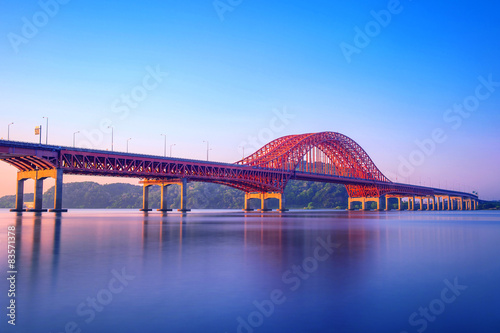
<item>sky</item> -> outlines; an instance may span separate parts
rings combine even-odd
[[[210,161],[234,162],[256,150],[271,140],[285,135],[329,131],[343,133],[360,144],[383,173],[394,181],[467,191],[477,191],[482,200],[500,199],[500,175],[498,171],[500,139],[500,85],[499,4],[491,1],[321,1],[317,0],[277,2],[256,0],[130,1],[107,3],[101,1],[26,0],[20,2],[3,2],[0,16],[0,137],[7,138],[10,122],[10,140],[39,142],[33,128],[42,124],[42,138],[45,143],[45,116],[49,118],[48,139],[50,144],[72,146],[74,136],[76,146],[111,150],[112,125],[114,150],[125,151],[128,140],[129,152],[163,155],[165,134],[167,138],[167,155],[206,160],[208,140]],[[16,169],[0,162],[1,195],[15,194]],[[138,182],[134,180],[67,176],[64,181]]]

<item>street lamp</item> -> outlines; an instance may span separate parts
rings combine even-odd
[[[177,144],[171,144],[170,147],[170,157],[172,157],[172,147],[176,145]]]
[[[209,142],[208,140],[206,141],[202,141],[207,143],[207,153],[206,151],[207,157],[207,162],[209,159],[209,150],[213,150],[209,148]]]
[[[114,144],[113,145],[114,141],[114,130],[113,126],[109,125],[111,126],[108,126],[108,128],[111,128],[111,151],[113,151],[114,147],[113,148]]]
[[[12,123],[8,124],[8,136],[7,140],[10,140],[10,126],[14,124],[14,122],[10,122]]]
[[[73,147],[75,147],[75,138],[76,134],[80,133],[80,131],[77,131],[73,133]]]
[[[126,151],[128,154],[128,150],[129,144],[128,146],[129,141],[133,138],[128,138],[126,142]]]
[[[161,134],[161,136],[164,136],[164,157],[166,157],[166,138],[167,140],[166,134]]]
[[[48,131],[49,127],[48,126],[49,118],[44,116],[45,117],[41,117],[45,119],[46,119],[46,140],[45,144],[48,144]]]
[[[245,153],[244,150],[245,152],[245,147],[243,146],[238,147],[241,148],[242,148],[242,159],[246,158],[245,157]]]
[[[42,142],[42,125],[39,125],[38,129],[39,143],[41,146]],[[37,135],[36,132],[36,127],[35,130],[35,135]]]

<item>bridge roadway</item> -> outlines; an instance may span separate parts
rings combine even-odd
[[[181,207],[177,210],[187,212],[187,183],[191,181],[216,183],[234,187],[245,192],[244,210],[250,210],[248,204],[250,199],[261,199],[261,211],[268,211],[268,199],[274,198],[279,200],[279,210],[286,211],[283,193],[288,181],[292,179],[343,184],[349,189],[348,209],[353,209],[353,203],[360,202],[362,210],[368,210],[368,202],[376,202],[378,210],[389,209],[389,199],[396,198],[398,210],[402,209],[402,199],[407,197],[409,210],[416,210],[417,199],[419,210],[462,209],[476,209],[478,197],[470,193],[392,182],[381,176],[376,179],[366,173],[348,176],[344,174],[356,174],[355,165],[343,166],[336,162],[337,168],[335,172],[311,172],[315,165],[327,165],[314,159],[309,162],[309,173],[295,163],[293,168],[272,168],[245,164],[245,159],[234,164],[228,163],[177,158],[103,150],[88,149],[14,141],[0,140],[0,159],[18,169],[15,211],[24,211],[24,181],[32,178],[35,182],[34,207],[30,211],[42,212],[47,210],[42,209],[43,180],[49,177],[56,179],[53,213],[66,211],[62,206],[63,174],[125,177],[141,179],[143,186],[143,211],[149,211],[148,195],[149,187],[153,185],[161,185],[161,206],[159,211],[169,211],[166,199],[167,187],[176,184],[181,186]],[[247,160],[258,161],[266,154],[262,154],[257,157],[246,157]],[[299,156],[300,161],[307,160],[307,155]],[[333,165],[333,157],[329,163]]]

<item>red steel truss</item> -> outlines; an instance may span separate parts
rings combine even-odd
[[[350,197],[378,197],[385,194],[402,195],[429,195],[444,194],[473,196],[467,193],[449,191],[392,182],[383,175],[363,149],[355,142],[343,134],[332,132],[322,132],[281,137],[267,144],[257,151],[234,164],[162,157],[156,156],[54,146],[0,140],[0,159],[14,166],[21,171],[60,169],[66,174],[109,176],[140,178],[150,180],[170,181],[184,178],[190,181],[211,182],[230,186],[246,192],[283,192],[289,180],[294,179],[345,184]]]
[[[291,135],[279,138],[267,144],[253,154],[236,163],[238,164],[283,170],[288,171],[316,173],[332,176],[346,177],[377,181],[377,183],[390,182],[376,166],[365,151],[354,141],[343,134],[332,132],[323,132],[298,135]],[[373,184],[345,184],[350,196],[379,196],[384,192],[394,190],[387,186],[383,187]]]

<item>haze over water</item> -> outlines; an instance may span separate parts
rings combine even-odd
[[[0,328],[13,332],[64,332],[67,325],[76,332],[177,332],[415,332],[499,332],[500,290],[497,285],[500,274],[500,213],[487,211],[397,212],[296,211],[284,213],[248,214],[237,211],[195,211],[183,216],[175,213],[164,216],[156,212],[145,215],[134,210],[73,210],[58,217],[53,214],[34,215],[30,212],[19,215],[1,210],[1,247],[6,249],[7,225],[17,226],[17,315],[15,328],[8,325],[5,316],[6,298],[2,296],[3,318]],[[0,286],[3,295],[9,287],[3,278]],[[0,267],[6,275],[7,265],[3,260]],[[419,311],[428,307],[427,318]]]

